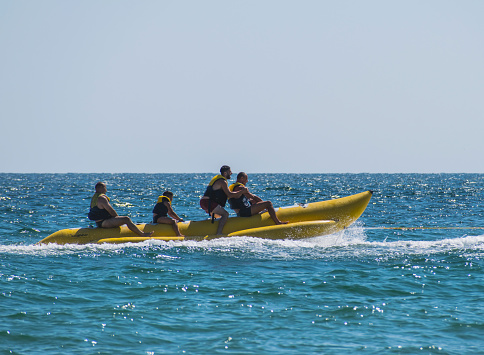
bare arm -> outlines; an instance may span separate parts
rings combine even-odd
[[[178,216],[174,211],[172,208],[170,203],[166,201],[164,201],[164,205],[167,207],[168,211],[168,215],[174,219],[176,220],[183,221],[183,219]]]
[[[237,198],[248,191],[246,187],[240,188],[240,190],[233,192],[229,190],[228,185],[226,181],[222,181],[221,183],[221,187],[224,192],[228,198]]]
[[[107,210],[110,215],[114,217],[117,217],[118,215],[116,212],[110,204],[108,200],[105,196],[99,196],[97,203],[97,205],[99,208]]]
[[[263,200],[257,196],[249,192],[248,188],[245,187],[245,189],[248,191],[244,193],[243,193],[250,201],[254,203],[260,202]],[[243,189],[240,185],[238,186],[236,186],[233,191],[235,192],[240,190]]]
[[[262,199],[256,195],[249,193],[248,194],[244,194],[250,199],[251,202],[255,203],[262,202]]]

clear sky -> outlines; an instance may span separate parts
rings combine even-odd
[[[161,1],[93,1],[22,1],[0,0],[0,172],[138,172],[153,173],[176,172],[217,172],[221,165],[229,164],[233,171],[317,173],[402,172],[484,172],[484,1],[322,1]]]

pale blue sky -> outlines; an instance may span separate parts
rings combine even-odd
[[[484,172],[484,1],[120,1],[0,1],[0,172],[217,172],[221,164],[231,164],[233,171],[262,172],[356,172]]]

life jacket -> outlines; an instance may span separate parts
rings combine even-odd
[[[239,182],[236,182],[234,183],[229,186],[229,189],[232,193],[233,191],[235,188],[235,187],[240,186],[244,186],[245,188],[245,185]]]
[[[157,203],[154,208],[152,212],[153,213],[157,215],[153,217],[153,222],[156,223],[156,220],[160,217],[167,217],[168,215],[168,209],[164,203],[165,200],[169,202],[171,205],[171,201],[169,197],[165,196],[159,196]]]
[[[242,195],[238,198],[230,198],[228,201],[230,205],[231,209],[235,209],[239,210],[243,208],[247,208],[251,206],[250,200],[244,195]],[[229,186],[230,191],[234,191],[235,187],[240,186],[245,186],[244,184],[237,182]]]
[[[227,200],[227,196],[223,190],[224,189],[213,190],[213,186],[215,182],[221,179],[227,180],[224,176],[220,175],[215,175],[211,180],[204,194],[204,196],[208,197],[210,200],[215,202],[220,205],[220,206],[225,207]]]
[[[88,214],[88,218],[91,220],[96,221],[108,219],[112,217],[106,209],[100,209],[97,205],[98,198],[101,196],[105,196],[108,200],[109,202],[109,197],[102,193],[95,193],[92,198],[91,201],[90,210]]]

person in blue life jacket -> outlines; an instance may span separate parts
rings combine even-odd
[[[223,228],[228,218],[229,214],[224,208],[228,198],[239,198],[244,193],[248,191],[245,187],[236,192],[231,192],[228,187],[228,181],[232,175],[231,168],[225,165],[220,168],[220,174],[213,177],[200,201],[200,207],[212,217],[212,224],[215,218],[220,218],[216,234],[222,236]]]
[[[178,216],[172,209],[173,193],[170,191],[165,191],[162,196],[159,197],[155,206],[152,211],[153,215],[153,223],[164,224],[170,224],[175,232],[177,236],[185,237],[180,232],[177,222],[183,222],[183,219]]]
[[[129,229],[138,235],[144,237],[150,237],[154,232],[145,233],[138,228],[131,220],[128,216],[118,216],[117,212],[112,207],[109,202],[110,198],[106,196],[107,188],[105,184],[99,181],[95,186],[95,191],[96,191],[91,200],[90,210],[88,216],[89,219],[95,221],[97,227],[104,228],[112,228],[119,227],[126,224]]]
[[[229,198],[229,204],[239,217],[249,217],[256,214],[264,212],[266,210],[276,225],[289,223],[287,222],[280,221],[276,214],[276,212],[271,201],[264,201],[259,197],[249,192],[245,185],[248,181],[248,175],[244,172],[240,172],[237,176],[236,183],[232,184],[229,188],[233,193],[245,188],[247,191],[237,198]]]

